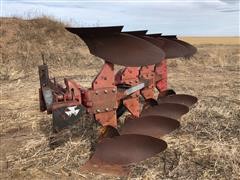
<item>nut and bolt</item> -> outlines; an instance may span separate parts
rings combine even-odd
[[[102,111],[99,109],[97,109],[96,112],[99,113]]]
[[[104,90],[104,93],[107,94],[109,92],[106,90]]]

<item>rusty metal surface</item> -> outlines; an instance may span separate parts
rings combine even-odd
[[[122,32],[125,33],[136,36],[144,36],[147,32],[149,30],[142,30],[138,31],[126,31]]]
[[[162,36],[162,33],[155,33],[153,34],[147,34],[147,36],[152,37],[158,37]]]
[[[104,138],[112,138],[116,136],[119,136],[120,135],[117,129],[112,126],[106,125],[108,126],[102,126],[100,129],[100,135],[99,139],[102,140]]]
[[[123,26],[109,26],[107,27],[85,27],[81,28],[67,27],[66,28],[68,31],[81,37],[89,37],[104,36],[108,36],[112,35],[116,33],[119,34],[123,28]]]
[[[144,110],[143,111],[141,115],[141,117],[154,115],[158,116],[162,116],[174,119],[180,119],[180,117],[188,112],[189,112],[189,108],[186,106],[180,104],[168,103],[161,103],[161,104],[154,106]]]
[[[190,57],[197,52],[197,49],[192,45],[184,41],[177,39],[177,36],[175,35],[170,35],[154,34],[147,34],[147,36],[152,37],[159,39],[161,38],[163,39],[167,39],[171,41],[173,41],[180,45],[181,45],[186,48],[186,49],[183,54],[180,55],[179,53],[180,53],[178,49],[181,47],[177,47],[176,44],[172,45],[172,47],[169,46],[168,44],[167,47],[168,45],[167,49],[163,48],[165,50],[167,50],[167,52],[165,51],[167,57],[168,53],[172,52],[171,48],[174,48],[176,49],[175,53],[179,55],[176,56],[181,57]],[[169,58],[173,58],[175,57],[171,57]],[[168,41],[167,43],[169,43]]]
[[[141,116],[140,115],[140,109],[141,111],[140,106],[140,101],[138,96],[134,97],[132,97],[124,99],[123,102],[124,105],[131,114],[137,117]]]
[[[198,101],[197,97],[185,94],[177,94],[175,95],[171,95],[163,97],[159,97],[158,99],[158,103],[172,103],[181,104],[186,106],[190,108],[192,106]]]
[[[177,39],[177,35],[162,35],[160,36],[164,38],[172,39],[175,40],[173,39]]]
[[[185,57],[188,53],[189,55],[189,50],[184,46],[183,45],[178,43],[173,40],[165,38],[159,37],[154,37],[144,36],[143,39],[152,43],[163,50],[165,52],[166,56],[167,59],[174,58]]]
[[[187,55],[186,53],[186,56],[184,56],[188,58],[194,55],[197,51],[197,48],[190,44],[184,41],[177,39],[173,39],[173,40],[182,45],[186,47],[186,49],[187,47],[189,51]]]
[[[109,63],[105,63],[97,76],[92,83],[92,88],[85,92],[84,95],[84,99],[83,103],[87,108],[88,106],[88,113],[94,114],[95,119],[102,125],[104,126],[109,125],[116,127],[117,125],[117,121],[116,110],[118,106],[117,97],[117,87],[115,86],[114,79],[114,68],[113,64]]]
[[[192,45],[191,44],[181,40],[177,39],[177,36],[175,35],[162,35],[161,37],[169,39],[174,41],[184,46],[188,49],[188,52],[185,57],[188,57],[186,58],[190,57],[197,52],[197,48]]]
[[[157,84],[155,85],[159,92],[165,91],[167,88],[167,83],[168,85],[167,80],[168,79],[167,72],[167,61],[166,59],[160,62],[160,63],[155,65],[155,76],[157,77],[161,77],[161,79],[155,83]]]
[[[178,121],[170,118],[159,116],[145,116],[140,118],[128,120],[127,120],[121,130],[120,134],[139,134],[146,135],[158,138],[170,133],[171,132],[178,128],[179,128],[180,124]]]
[[[144,111],[144,110],[154,106],[158,105],[158,103],[155,99],[151,98],[149,99],[145,99],[145,101],[143,105],[142,111]]]
[[[80,34],[78,34],[85,42],[89,48],[91,53],[99,57],[104,59],[106,61],[114,64],[134,67],[147,65],[159,63],[163,59],[165,58],[165,53],[161,49],[146,41],[137,37],[127,34],[121,33],[119,34],[114,34],[102,36],[83,36]]]
[[[177,93],[172,89],[166,89],[168,90],[160,91],[158,97],[159,98],[171,95],[175,95]]]
[[[103,86],[103,87],[98,89],[92,90],[93,89],[88,90],[85,94],[85,97],[83,103],[88,109],[88,112],[93,114],[98,113],[106,112],[116,110],[118,106],[117,103],[117,92],[116,87],[108,87],[108,88]]]
[[[141,91],[140,91],[142,96],[146,99],[150,99],[154,98],[154,94],[155,82],[157,78],[155,71],[154,73],[155,67],[156,66],[152,65],[150,66],[145,66],[141,67],[139,73],[139,77],[140,81],[145,82],[143,81],[147,82],[144,84],[146,84],[145,88],[141,89]],[[161,76],[160,79],[162,78]]]
[[[125,134],[127,135],[123,135],[112,138],[107,138],[103,140],[97,145],[96,150],[90,161],[94,164],[99,164],[99,165],[103,164],[118,165],[125,165],[138,162],[150,157],[151,157],[163,151],[167,148],[167,145],[165,141],[155,138],[149,136],[132,134]]]

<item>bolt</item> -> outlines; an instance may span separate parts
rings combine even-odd
[[[100,113],[102,111],[99,109],[97,109],[96,112]]]
[[[129,81],[130,84],[132,84],[132,81]]]
[[[98,95],[98,91],[96,91],[95,94]]]
[[[136,80],[135,83],[138,83],[138,80]]]
[[[107,94],[109,92],[106,90],[104,90],[104,93]]]
[[[109,111],[109,108],[105,108],[106,111]]]
[[[116,89],[112,89],[112,92],[115,93],[116,91]]]

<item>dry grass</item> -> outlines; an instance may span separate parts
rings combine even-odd
[[[0,179],[185,179],[240,179],[240,125],[239,121],[240,117],[239,110],[240,103],[239,90],[239,45],[198,45],[199,52],[195,57],[189,60],[169,60],[169,85],[179,93],[193,94],[199,98],[198,104],[186,115],[181,120],[181,128],[163,139],[168,142],[168,149],[157,156],[132,166],[131,174],[125,178],[106,176],[98,174],[86,173],[79,171],[79,167],[88,159],[92,151],[91,147],[96,141],[96,126],[91,117],[83,117],[84,123],[80,126],[75,126],[69,131],[64,132],[63,136],[69,138],[59,148],[51,149],[49,145],[51,135],[51,117],[38,111],[38,90],[39,84],[37,74],[37,64],[41,63],[41,57],[37,52],[46,50],[52,56],[46,56],[52,74],[56,76],[74,75],[82,85],[87,86],[100,68],[101,61],[94,61],[94,57],[86,53],[86,48],[83,42],[76,37],[64,31],[59,23],[51,26],[61,28],[45,36],[51,22],[37,24],[42,20],[24,21],[17,19],[9,20],[5,19],[1,29],[1,50],[4,55],[1,60],[1,75],[8,78],[1,78],[0,127],[0,136],[1,140],[0,149],[1,154],[0,159]],[[23,74],[14,75],[14,71],[19,72],[22,68]],[[29,33],[36,34],[30,38],[24,37]],[[45,44],[49,43],[46,49]]]
[[[180,37],[180,39],[184,40],[193,44],[199,44],[197,45],[203,44],[207,44],[218,45],[222,44],[220,45],[238,45],[236,44],[240,45],[240,38],[239,36],[237,37]]]
[[[84,42],[81,39],[65,30],[64,24],[51,20],[46,17],[39,18],[30,20],[21,20],[16,18],[12,19],[6,18],[1,18],[0,35],[0,45],[1,49],[0,66],[1,70],[0,75],[0,80],[15,80],[24,77],[28,76],[33,73],[31,72],[36,70],[35,67],[40,64],[42,64],[42,55],[44,55],[46,61],[49,65],[53,65],[58,68],[65,67],[77,67],[81,69],[82,64],[88,64],[88,66],[95,65],[97,64],[93,61],[94,57],[90,54],[88,49]],[[102,63],[98,63],[99,65]],[[6,66],[4,65],[9,64]]]

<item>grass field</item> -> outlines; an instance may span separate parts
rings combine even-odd
[[[179,38],[190,43],[198,45],[204,44],[221,45],[221,44],[224,45],[240,45],[240,37],[181,37]]]
[[[135,165],[130,165],[131,172],[128,177],[115,177],[98,174],[81,172],[80,168],[89,158],[92,152],[91,145],[95,143],[96,139],[95,129],[96,125],[90,116],[83,116],[84,126],[74,128],[66,132],[67,141],[55,149],[50,149],[49,142],[52,135],[51,128],[51,116],[44,113],[39,112],[38,93],[39,83],[37,71],[37,65],[42,63],[42,52],[49,66],[51,75],[56,76],[58,81],[63,81],[63,76],[69,76],[75,79],[83,86],[90,86],[91,82],[101,68],[102,62],[97,58],[89,54],[85,44],[77,37],[65,31],[63,25],[45,18],[28,21],[24,21],[20,19],[9,19],[1,20],[1,37],[0,44],[2,55],[0,59],[0,80],[1,86],[0,117],[0,153],[0,179],[137,179],[178,179],[182,180],[203,179],[240,179],[240,98],[239,62],[240,54],[239,44],[235,44],[224,38],[215,39],[213,45],[208,38],[203,39],[195,38],[188,38],[184,40],[195,43],[199,52],[190,59],[173,59],[168,61],[168,68],[169,88],[173,88],[178,93],[190,94],[198,97],[199,101],[181,120],[181,128],[163,138],[168,144],[168,148],[162,153]]]

